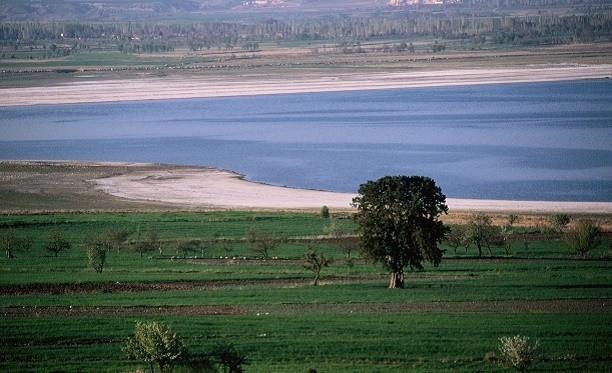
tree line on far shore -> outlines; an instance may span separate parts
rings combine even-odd
[[[521,45],[526,46],[577,43],[612,42],[612,10],[590,14],[503,16],[488,13],[477,16],[467,13],[423,12],[399,11],[365,16],[276,19],[272,18],[216,21],[180,21],[170,22],[136,21],[97,22],[59,21],[50,22],[34,21],[0,21],[0,45],[5,59],[18,53],[36,58],[50,58],[93,50],[112,50],[124,53],[165,53],[177,49],[204,50],[212,48],[230,50],[241,48],[245,51],[255,52],[259,50],[262,43],[275,43],[305,41],[337,44],[369,41],[408,40],[419,38],[439,38],[447,40],[458,40],[475,48],[487,43],[493,45]]]

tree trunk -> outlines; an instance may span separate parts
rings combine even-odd
[[[315,277],[313,283],[314,286],[318,286],[320,276],[319,272],[315,272]]]
[[[394,289],[398,288],[400,289],[404,288],[404,276],[403,271],[399,271],[395,272],[395,271],[390,273],[390,282],[389,287],[390,289]]]

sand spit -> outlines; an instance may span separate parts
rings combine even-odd
[[[0,89],[0,106],[122,101],[213,97],[312,92],[321,92],[441,86],[520,82],[567,80],[605,78],[612,76],[612,64],[592,65],[539,66],[527,68],[505,69],[481,69],[405,72],[346,73],[321,75],[299,75],[295,76],[253,75],[214,77],[153,77],[138,79],[113,80],[101,81],[87,80],[46,87],[14,88]]]
[[[307,210],[320,209],[323,205],[335,210],[351,210],[351,199],[357,194],[301,189],[270,185],[247,181],[240,175],[229,171],[205,168],[179,168],[156,171],[141,171],[93,180],[96,188],[108,194],[128,199],[178,204],[204,208],[255,209]],[[566,202],[487,200],[450,198],[446,201],[451,211],[539,213],[569,213],[608,214],[612,213],[612,202]]]

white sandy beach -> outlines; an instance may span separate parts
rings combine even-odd
[[[257,183],[244,180],[240,175],[228,171],[202,168],[177,168],[157,171],[140,171],[92,181],[99,190],[109,194],[128,199],[169,203],[205,208],[254,209],[314,210],[326,206],[334,210],[350,210],[352,198],[357,194],[298,189]],[[450,211],[465,211],[535,213],[587,213],[608,214],[612,213],[612,203],[604,202],[568,202],[481,200],[448,198],[447,203]]]

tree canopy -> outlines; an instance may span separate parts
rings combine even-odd
[[[442,252],[437,245],[444,238],[446,230],[438,216],[447,212],[446,197],[431,178],[422,176],[386,176],[376,181],[369,181],[359,187],[358,196],[353,199],[353,204],[358,210],[355,218],[359,228],[361,249],[364,256],[382,264],[391,273],[390,288],[400,288],[404,286],[404,268],[408,266],[411,268],[422,269],[425,260],[437,265],[441,262]]]

